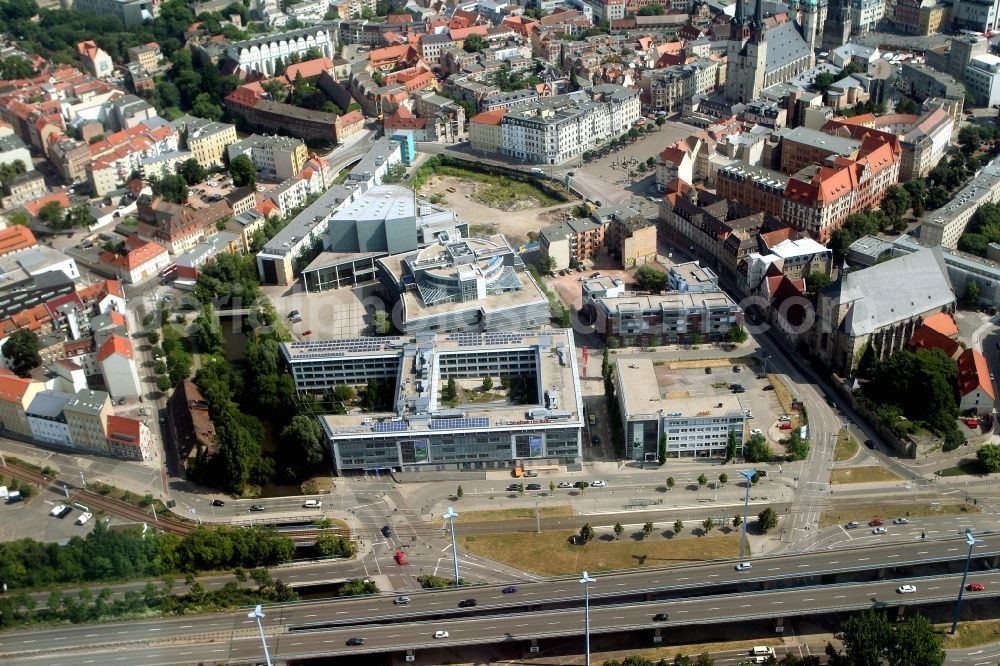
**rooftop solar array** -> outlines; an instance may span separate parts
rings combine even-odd
[[[520,333],[496,332],[482,334],[476,333],[459,333],[448,335],[446,340],[455,342],[461,347],[475,347],[489,345],[523,344],[524,335]]]
[[[432,419],[430,422],[430,429],[472,428],[489,427],[489,417],[474,417],[472,418],[458,418]]]
[[[399,432],[406,431],[408,427],[406,421],[388,421],[384,422],[375,423],[374,428],[374,432]]]
[[[365,338],[361,339],[342,339],[322,340],[290,343],[289,348],[292,356],[298,359],[302,359],[340,355],[347,353],[358,353],[383,351],[390,339],[386,338]],[[341,354],[335,354],[331,352],[341,352]]]

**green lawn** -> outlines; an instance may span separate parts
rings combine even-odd
[[[831,476],[831,484],[865,483],[872,482],[900,480],[901,477],[890,471],[880,466],[863,466],[859,467],[833,469]]]
[[[974,460],[963,460],[956,466],[944,469],[937,472],[937,476],[952,476],[975,475],[983,475],[988,473],[977,458]]]
[[[835,461],[840,462],[852,459],[858,453],[859,447],[858,441],[844,428],[839,432],[835,452]]]
[[[943,637],[943,645],[944,649],[966,648],[997,643],[1000,639],[1000,620],[985,620],[981,621],[962,621],[955,636],[949,634],[950,624],[937,625],[937,629]]]

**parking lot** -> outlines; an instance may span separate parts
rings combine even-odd
[[[81,509],[75,508],[61,519],[49,514],[53,507],[62,504],[72,507],[72,502],[68,503],[63,494],[46,490],[42,491],[35,487],[36,495],[27,500],[10,504],[5,501],[0,501],[0,541],[8,541],[25,538],[31,538],[38,541],[64,543],[74,536],[84,536],[92,530],[97,519],[93,518],[83,525],[77,525],[76,521],[82,513]]]
[[[372,317],[375,311],[384,307],[382,300],[375,295],[377,289],[372,285],[351,289],[347,288],[316,293],[306,293],[299,282],[293,287],[263,285],[262,290],[271,300],[280,315],[296,337],[303,340],[318,339],[354,338],[371,334]],[[300,320],[292,323],[287,316],[293,311],[298,311]]]

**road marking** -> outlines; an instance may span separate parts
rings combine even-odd
[[[829,564],[839,564],[839,561],[830,561]]]
[[[55,637],[54,640],[66,640],[66,637],[64,636],[60,636],[62,637]]]
[[[746,604],[741,606],[743,608],[747,608],[752,607],[752,604]]]
[[[711,608],[706,609],[710,611],[719,610],[719,608],[718,607],[714,607],[712,608]]]
[[[311,617],[315,617],[318,615],[314,614],[308,614],[303,617],[309,618]]]
[[[802,600],[805,602],[815,601],[815,599],[813,598],[807,598]]]
[[[773,605],[783,605],[784,602],[780,601],[775,601]]]
[[[933,587],[929,587],[928,589],[931,590],[935,590],[940,588],[937,586]]]
[[[192,625],[183,625],[178,628],[183,629],[191,628],[194,626]]]
[[[160,628],[149,628],[149,631],[162,631],[162,629]]]
[[[839,596],[835,596],[834,599],[840,599],[845,598],[845,595],[837,595]]]
[[[99,635],[97,634],[88,634],[84,636],[87,637],[95,637]]]
[[[858,561],[866,561],[870,560],[870,558],[858,558]]]
[[[625,619],[624,616],[615,616],[611,619],[621,620]]]
[[[36,642],[35,638],[30,640],[25,640],[21,642],[28,644]],[[123,631],[122,633],[124,633]]]
[[[768,569],[770,571],[775,571],[779,570],[779,567],[776,567]]]

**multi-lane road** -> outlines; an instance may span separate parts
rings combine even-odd
[[[819,598],[813,611],[855,601],[861,597],[837,590],[862,589],[870,591],[895,589],[889,582],[832,584],[809,588],[816,593],[793,596],[804,588],[780,589],[781,585],[816,583],[822,574],[829,583],[832,574],[858,571],[905,570],[913,564],[963,560],[967,551],[963,540],[949,539],[843,550],[758,558],[750,571],[736,572],[732,562],[713,562],[600,575],[590,594],[595,611],[626,596],[641,598],[646,592],[671,598],[658,603],[673,607],[695,601],[692,595],[740,590],[739,596],[715,595],[704,599],[727,599],[725,608],[739,616],[758,616],[765,609],[804,613],[811,609],[792,605]],[[429,617],[441,617],[432,624],[472,622],[458,629],[491,627],[473,616],[484,611],[506,616],[503,632],[528,637],[524,626],[533,627],[532,636],[542,637],[548,621],[565,622],[558,618],[543,622],[533,615],[543,612],[564,612],[581,601],[582,589],[575,577],[518,583],[516,593],[504,593],[502,585],[412,593],[409,606],[396,606],[391,595],[279,605],[266,609],[267,634],[286,651],[284,657],[299,653],[294,648],[328,650],[344,646],[343,634],[357,635],[357,626],[392,621],[376,634],[388,642],[406,634],[413,641],[419,626],[426,630]],[[177,663],[176,658],[231,660],[252,659],[253,625],[245,622],[245,614],[235,614],[94,625],[84,625],[12,632],[0,636],[0,659],[7,663],[86,663],[91,656],[114,650],[114,659],[126,654],[133,663]],[[992,583],[996,571],[983,572],[985,558],[994,559],[1000,552],[1000,535],[983,535],[983,543],[975,547],[974,580],[986,583],[989,593],[1000,588]],[[921,594],[905,598],[922,601],[955,595],[956,586],[930,585],[927,578],[914,577]],[[701,612],[712,612],[712,601],[692,608],[690,620],[704,621]],[[478,604],[475,609],[459,608],[458,601],[474,597]],[[290,632],[293,627],[306,628],[327,625],[322,631]],[[757,597],[750,602],[740,600],[756,594],[792,596]],[[684,614],[674,610],[670,616],[675,619]],[[152,648],[165,650],[154,658]],[[774,587],[775,591],[761,592],[763,586]],[[192,652],[183,656],[182,646]],[[464,637],[480,636],[470,632]]]

